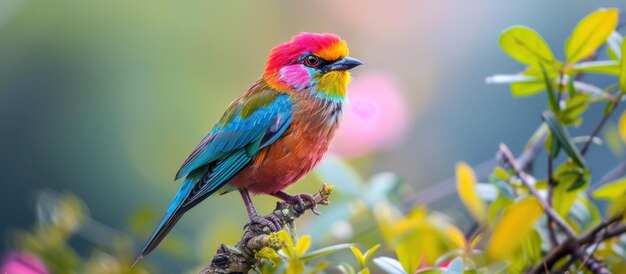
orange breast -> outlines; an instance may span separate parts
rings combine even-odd
[[[252,162],[241,171],[230,181],[229,185],[241,188],[246,187],[252,194],[269,194],[285,189],[312,170],[323,158],[329,147],[330,142],[336,131],[338,124],[338,114],[336,110],[322,111],[305,109],[295,114],[292,123],[280,139],[269,146],[261,150],[255,157]]]

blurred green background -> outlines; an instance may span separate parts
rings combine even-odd
[[[270,49],[302,31],[337,33],[348,41],[352,55],[367,64],[354,71],[353,84],[369,74],[384,75],[393,80],[409,112],[404,136],[381,148],[349,160],[365,178],[382,171],[393,171],[416,192],[453,175],[454,163],[461,159],[475,165],[494,156],[498,143],[505,142],[518,152],[538,124],[540,117],[526,114],[542,112],[544,98],[513,99],[506,85],[485,85],[484,77],[497,73],[514,73],[521,67],[499,50],[497,40],[501,31],[512,24],[528,25],[539,31],[550,45],[560,45],[580,18],[600,7],[617,3],[597,1],[464,1],[174,1],[36,1],[2,0],[0,4],[0,167],[3,189],[0,193],[0,232],[9,243],[12,229],[32,227],[35,218],[34,203],[36,192],[43,189],[73,192],[83,199],[94,219],[124,232],[135,211],[143,212],[151,227],[161,215],[178,187],[173,181],[174,174],[198,141],[207,133],[229,103],[259,77]],[[247,217],[238,194],[209,198],[185,216],[173,232],[191,248],[173,261],[186,266],[206,262],[220,242],[235,242]],[[593,150],[590,154],[593,171],[602,174],[615,161],[606,150]],[[317,191],[321,185],[317,178],[310,176],[288,191]],[[461,217],[464,212],[455,212],[456,196],[436,202],[435,206]],[[264,213],[273,208],[275,199],[256,196],[255,201]],[[563,48],[554,46],[555,55],[563,56]],[[147,238],[135,239],[137,246]]]

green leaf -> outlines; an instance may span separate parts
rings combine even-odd
[[[547,134],[545,142],[546,151],[548,151],[550,155],[553,159],[557,157],[558,157],[561,148],[560,145],[553,136],[551,132]]]
[[[609,9],[600,9],[585,17],[576,27],[571,35],[568,39],[565,46],[565,51],[568,63],[573,64],[584,58],[591,56],[597,48],[607,41],[608,38],[615,29],[618,22],[618,9],[614,8]]]
[[[580,231],[586,230],[597,224],[600,220],[601,216],[596,206],[583,195],[579,195],[574,203],[571,208],[570,213],[571,218],[569,219],[571,224],[577,224],[577,230]]]
[[[524,242],[522,246],[524,252],[528,257],[532,265],[538,262],[542,259],[542,251],[541,247],[543,242],[541,237],[539,233],[536,229],[532,229],[529,233]]]
[[[461,257],[457,257],[449,264],[447,269],[444,272],[444,274],[463,274],[464,270],[464,267],[463,260]]]
[[[620,75],[620,66],[619,62],[612,60],[604,61],[594,61],[582,62],[578,63],[573,66],[574,72],[579,73],[597,73],[613,75]]]
[[[564,184],[557,184],[553,190],[553,202],[555,210],[559,215],[565,218],[569,212],[571,207],[578,195],[578,191],[567,191],[568,187]]]
[[[511,199],[502,194],[500,194],[497,199],[492,202],[489,206],[489,223],[493,223],[497,218],[502,213],[504,209],[511,205],[512,203]]]
[[[354,245],[352,244],[340,244],[338,245],[330,246],[318,249],[307,253],[300,257],[301,260],[305,261],[313,259],[331,254],[341,250],[348,249],[352,246]]]
[[[558,141],[560,145],[572,160],[581,167],[585,169],[585,164],[584,160],[582,156],[578,150],[571,141],[568,133],[566,130],[556,118],[553,113],[549,111],[545,111],[542,116],[544,120],[548,125],[552,133],[554,138]]]
[[[614,181],[606,184],[600,187],[593,192],[592,197],[596,199],[607,200],[611,201],[618,199],[622,199],[626,193],[626,177]]]
[[[611,201],[607,209],[607,215],[612,216],[620,215],[625,213],[626,209],[626,199],[624,199],[624,195],[626,195],[626,177],[625,177],[604,185],[597,189],[592,195],[596,199],[606,200]]]
[[[543,65],[541,65],[541,69],[543,77],[544,82],[548,96],[550,109],[555,112],[558,113],[560,109],[559,107],[559,103],[556,95],[552,81],[548,75]]]
[[[511,175],[505,170],[501,167],[500,166],[496,166],[494,169],[493,174],[494,177],[500,180],[505,181],[509,181]]]
[[[520,82],[512,83],[510,86],[511,91],[513,96],[516,97],[525,97],[529,96],[534,95],[544,90],[545,86],[545,84],[540,80],[532,82]]]
[[[534,30],[524,26],[513,26],[504,31],[501,35],[499,40],[500,46],[505,52],[518,61],[524,64],[532,66],[538,65],[539,63],[552,64],[555,60],[552,51],[540,35]]]
[[[567,188],[567,191],[570,192],[578,189],[582,187],[586,184],[587,181],[585,179],[583,175],[582,175],[578,177],[576,181]]]
[[[573,97],[577,94],[577,90],[574,84],[574,77],[569,76],[567,77],[567,81],[568,93],[569,97]]]
[[[591,96],[587,94],[583,93],[578,93],[573,96],[569,97],[565,102],[565,107],[563,111],[558,115],[563,124],[568,125],[576,125],[581,123],[582,119],[580,116],[586,111],[590,103]]]
[[[373,260],[374,263],[381,269],[387,273],[392,274],[406,274],[400,262],[392,258],[386,257],[378,257]]]
[[[543,214],[543,210],[535,197],[527,197],[513,204],[505,209],[500,219],[496,224],[486,249],[488,256],[495,260],[510,258],[521,245],[528,234],[531,230],[534,224]]]

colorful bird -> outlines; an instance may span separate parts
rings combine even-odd
[[[216,192],[222,194],[235,190],[239,191],[243,199],[251,222],[266,226],[274,231],[281,230],[281,225],[274,215],[258,216],[249,194],[269,194],[291,204],[298,203],[304,208],[303,200],[315,202],[310,194],[292,195],[282,191],[314,168],[323,158],[337,129],[346,99],[346,91],[350,76],[349,70],[363,63],[348,56],[349,51],[345,40],[334,34],[300,33],[287,42],[279,45],[273,49],[268,57],[263,75],[250,89],[230,104],[223,116],[208,135],[203,138],[176,174],[175,180],[186,177],[162,220],[134,260],[133,265],[149,253],[154,250],[185,212]]]

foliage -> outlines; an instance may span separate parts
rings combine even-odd
[[[411,189],[392,173],[381,173],[364,179],[349,164],[338,157],[331,155],[316,172],[320,179],[337,185],[338,198],[334,200],[331,208],[324,210],[303,228],[307,235],[300,237],[282,230],[269,236],[278,249],[264,248],[253,255],[259,261],[258,270],[264,273],[321,273],[333,268],[345,274],[390,273],[540,273],[547,269],[550,273],[615,272],[626,268],[626,225],[623,218],[626,208],[626,169],[622,167],[611,174],[613,181],[592,181],[592,159],[586,157],[593,144],[601,144],[599,135],[605,126],[604,141],[617,157],[623,157],[626,138],[626,112],[622,113],[616,126],[610,124],[610,116],[619,109],[626,86],[626,43],[617,31],[618,9],[600,9],[582,19],[564,44],[565,58],[559,59],[538,32],[526,26],[513,26],[502,32],[499,42],[501,49],[526,67],[518,74],[500,74],[487,78],[488,83],[509,84],[513,97],[537,96],[545,91],[546,109],[540,114],[541,120],[521,156],[517,159],[504,143],[498,151],[499,165],[494,167],[486,178],[481,178],[469,164],[461,162],[456,165],[456,187],[459,200],[475,224],[464,232],[451,216],[429,209],[424,205],[405,206],[402,202]],[[17,232],[16,248],[39,256],[53,272],[130,273],[159,272],[146,263],[128,271],[131,246],[130,240],[122,234],[106,241],[111,246],[97,248],[89,258],[82,258],[68,243],[70,237],[92,222],[85,207],[76,197],[69,195],[56,195],[53,203],[46,205],[48,219],[40,222],[33,232]],[[584,122],[589,109],[600,110],[602,117],[588,136],[574,136]],[[535,146],[545,150],[547,161],[546,174],[533,173],[532,165],[538,156]],[[133,219],[130,230],[139,235],[143,223],[150,223],[152,218],[140,212]],[[602,74],[615,82],[605,87],[584,79],[587,74]],[[338,241],[355,243],[370,248],[364,251],[355,244],[330,244]],[[112,268],[98,269],[104,257]],[[179,251],[186,246],[178,244],[163,244]],[[606,48],[606,60],[598,60],[602,47]],[[603,178],[602,174],[594,174],[594,178]]]

